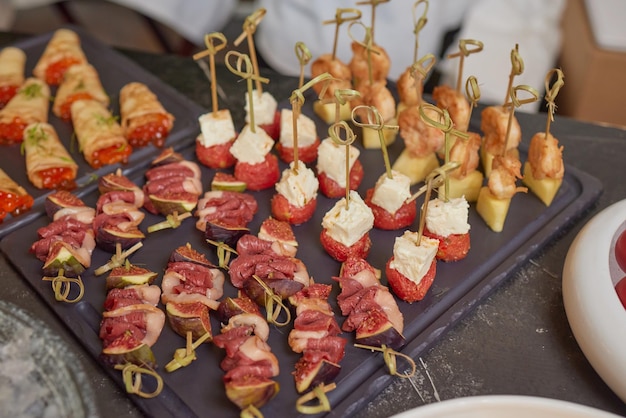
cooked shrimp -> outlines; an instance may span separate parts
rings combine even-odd
[[[446,85],[435,86],[433,93],[433,98],[436,102],[437,107],[448,111],[451,119],[453,121],[455,128],[463,132],[467,131],[469,125],[470,109],[470,104],[463,94],[457,91],[451,87]]]
[[[332,54],[324,54],[311,63],[311,74],[312,78],[327,72],[335,79],[329,83],[323,99],[329,98],[333,98],[335,89],[350,89],[351,87],[352,74],[350,68],[344,63],[341,60],[332,58]],[[323,87],[324,83],[318,83],[312,87],[319,95]]]
[[[398,116],[399,135],[403,138],[407,151],[412,155],[416,157],[423,157],[442,148],[444,141],[444,133],[439,129],[426,124],[421,118],[418,106],[409,106],[401,112]],[[433,110],[426,109],[426,115],[434,119],[438,117]]]
[[[550,133],[546,139],[545,132],[539,132],[533,136],[530,142],[528,159],[532,172],[534,178],[538,180],[547,178],[556,179],[564,178],[564,167],[562,155],[563,146],[559,146],[558,140]]]
[[[377,81],[386,80],[391,66],[391,61],[385,49],[377,45],[373,45],[370,53],[368,54],[367,49],[361,44],[356,42],[352,42],[353,56],[349,64],[353,79],[354,85],[358,91],[361,85],[370,82],[369,64],[368,55],[371,59],[372,81]]]
[[[514,148],[517,148],[521,140],[521,129],[517,120],[514,115],[511,126],[508,141],[506,137],[510,111],[500,106],[491,106],[484,109],[481,114],[481,129],[484,135],[484,146],[487,152],[493,155],[502,155],[506,144],[507,151]]]
[[[378,81],[371,85],[368,84],[363,86],[360,91],[361,97],[352,100],[351,103],[354,107],[361,105],[373,106],[377,109],[383,121],[387,122],[394,118],[396,113],[396,105],[395,100],[391,92],[386,86],[386,80]]]
[[[413,74],[412,67],[408,67],[406,71],[401,74],[397,81],[396,85],[399,98],[399,101],[407,106],[420,105],[422,100],[423,84],[420,80],[416,80]]]
[[[516,184],[516,180],[522,178],[521,171],[521,162],[517,158],[510,156],[505,156],[497,155],[494,157],[492,169],[488,182],[488,187],[491,193],[498,199],[509,199],[519,192],[527,192],[527,188],[523,187],[518,187]]]
[[[468,139],[463,139],[457,138],[450,150],[449,160],[460,163],[459,168],[453,171],[449,176],[459,179],[463,179],[470,173],[476,170],[480,162],[479,149],[481,145],[481,136],[477,133],[471,132]]]

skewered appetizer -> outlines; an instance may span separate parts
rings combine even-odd
[[[26,55],[23,50],[15,47],[5,47],[0,52],[0,109],[2,109],[17,92],[19,88],[23,83],[25,79],[25,69]]]
[[[391,168],[409,177],[412,185],[423,181],[429,173],[439,166],[436,152],[442,148],[444,144],[444,135],[442,131],[425,123],[421,118],[419,106],[408,106],[398,116],[399,134],[404,142],[405,146]],[[431,109],[424,110],[428,116],[434,118],[437,116]]]
[[[374,187],[367,190],[366,194],[365,203],[371,208],[374,218],[373,226],[378,229],[391,230],[399,229],[410,226],[413,222],[417,214],[417,210],[415,201],[411,199],[410,182],[409,177],[395,170],[391,170],[389,175],[385,173],[379,177]]]
[[[21,86],[15,96],[8,102],[4,108],[0,109],[0,144],[8,145],[21,142],[23,140],[24,130],[26,126],[32,123],[48,121],[48,115],[50,96],[50,88],[42,81],[32,77],[27,79]]]
[[[470,247],[470,226],[468,222],[469,210],[469,205],[467,201],[463,196],[459,198],[451,198],[447,200],[436,198],[432,200],[428,203],[428,210],[425,216],[425,223],[423,233],[425,236],[439,240],[439,246],[436,255],[436,259],[444,261],[456,261],[465,258],[469,251]]]
[[[351,256],[363,258],[367,258],[372,245],[369,233],[374,223],[374,214],[356,191],[350,191],[347,199],[345,197],[336,202],[334,206],[324,215],[322,222],[322,231],[320,235],[321,244],[327,253],[336,260],[342,262]]]
[[[64,275],[68,277],[76,277],[91,266],[91,257],[95,244],[95,233],[93,229],[93,220],[95,216],[95,209],[85,205],[83,201],[67,191],[61,190],[51,194],[46,198],[45,205],[46,212],[52,220],[49,225],[37,229],[39,239],[31,245],[30,252],[44,263],[43,268],[44,274],[48,276],[57,276],[62,269]]]
[[[149,284],[156,274],[141,268],[127,265],[113,269],[110,274],[114,278],[108,282],[114,283],[135,282],[144,282],[140,284],[124,286],[117,286],[109,289],[104,303],[104,310],[100,326],[99,336],[102,341],[102,357],[106,363],[113,366],[132,364],[141,367],[146,367],[152,370],[156,369],[156,360],[151,348],[159,338],[165,323],[165,315],[162,310],[157,307],[161,293],[159,286]]]
[[[455,198],[463,197],[469,202],[474,202],[478,199],[478,195],[483,184],[484,177],[483,173],[477,170],[480,163],[480,156],[479,152],[482,139],[478,133],[468,132],[469,139],[456,138],[456,139],[450,150],[449,160],[458,163],[459,167],[453,171],[448,176],[448,198]],[[439,194],[443,194],[442,186],[439,190]]]
[[[205,256],[188,245],[176,248],[171,254],[162,281],[162,290],[161,301],[165,305],[168,321],[173,330],[182,337],[186,337],[189,332],[193,340],[197,340],[207,334],[211,335],[211,325],[209,317],[209,312],[218,308],[219,304],[218,300],[223,296],[224,273],[207,260]],[[210,343],[210,337],[205,341]]]
[[[52,86],[58,85],[62,82],[64,74],[68,68],[74,65],[87,63],[87,59],[81,47],[80,39],[74,31],[63,28],[55,31],[52,37],[47,44],[43,53],[37,62],[33,70],[34,76]]]
[[[447,110],[454,124],[455,128],[463,132],[467,131],[469,126],[470,110],[470,104],[464,95],[459,90],[447,85],[440,85],[435,87],[434,87],[432,96],[437,107]]]
[[[514,110],[501,106],[488,106],[481,113],[481,130],[484,135],[480,154],[484,173],[487,178],[491,173],[494,156],[507,154],[516,159],[519,159],[519,152],[518,147],[522,137],[521,129],[516,117],[510,114]],[[511,121],[509,127],[509,119]]]
[[[545,132],[538,132],[531,138],[528,157],[523,170],[523,182],[546,206],[550,206],[561,185],[564,174],[564,169],[562,153],[564,147],[559,145],[558,141],[550,132],[550,127],[556,107],[555,100],[558,93],[564,82],[563,72],[559,69],[552,69],[546,76],[546,102],[549,110]],[[557,78],[551,88],[549,84],[554,74]]]
[[[234,176],[239,180],[244,182],[249,190],[256,191],[263,190],[274,186],[279,179],[280,175],[278,162],[278,158],[270,152],[274,144],[273,139],[262,129],[259,126],[245,125],[240,134],[230,148],[230,152],[236,159],[234,170]]]
[[[275,219],[270,216],[262,222],[257,237],[263,240],[273,242],[272,247],[275,252],[288,256],[295,256],[298,248],[298,243],[292,228],[288,222]]]
[[[55,115],[66,121],[71,121],[71,106],[73,102],[83,99],[86,100],[92,99],[102,103],[103,106],[108,107],[110,103],[109,97],[102,85],[97,70],[91,65],[86,63],[72,66],[65,72],[63,80],[59,86],[54,99],[52,110]]]
[[[355,331],[356,342],[361,344],[379,347],[384,345],[397,350],[406,343],[403,335],[404,323],[404,317],[389,289],[381,284],[380,280],[381,274],[380,270],[376,269],[364,259],[357,257],[349,257],[342,264],[339,277],[333,277],[339,284],[341,290],[337,300],[342,315],[347,317],[342,325],[342,330],[349,332]]]
[[[317,194],[319,186],[319,182],[313,171],[302,163],[292,162],[289,168],[283,171],[280,181],[276,183],[276,193],[271,200],[271,213],[276,219],[288,222],[291,224],[298,225],[308,221],[313,215],[317,206]]]
[[[222,190],[208,191],[199,199],[195,215],[198,219],[196,222],[196,228],[204,233],[206,239],[217,242],[223,242],[233,248],[239,238],[250,231],[247,226],[252,220],[258,209],[258,204],[255,198],[250,194],[242,192]]]
[[[210,168],[227,168],[233,166],[236,161],[235,157],[231,154],[230,149],[237,136],[231,114],[228,109],[222,109],[217,111],[204,114],[199,117],[201,132],[196,139],[196,148],[195,152],[199,162]]]
[[[99,178],[98,187],[101,194],[96,202],[96,215],[93,222],[93,227],[96,234],[96,242],[99,248],[108,252],[115,253],[118,246],[123,250],[129,249],[146,237],[139,227],[145,216],[144,212],[140,210],[145,200],[144,193],[141,188],[136,185],[119,171]]]
[[[396,113],[396,103],[392,94],[386,85],[386,80],[382,80],[371,83],[363,83],[358,89],[361,95],[352,101],[353,111],[357,119],[363,123],[367,123],[367,117],[358,112],[354,112],[355,108],[359,106],[371,106],[376,108],[384,125],[395,126],[397,122]],[[381,144],[378,130],[363,125],[362,134],[363,146],[367,149],[381,148]],[[397,134],[397,129],[383,129],[384,141],[386,145],[390,145],[395,141]]]
[[[133,149],[125,138],[121,127],[109,110],[96,100],[79,100],[72,103],[71,108],[71,118],[80,149],[86,161],[92,168],[96,168],[117,163],[126,163]]]
[[[547,137],[545,132],[539,132],[532,137],[529,148],[528,158],[524,165],[523,178],[523,182],[546,206],[550,206],[557,192],[561,185],[564,175],[564,167],[562,155],[563,150],[563,146],[559,146],[558,140],[549,132]]]
[[[344,145],[335,143],[332,138],[328,137],[322,141],[318,149],[317,164],[317,169],[320,192],[325,196],[331,198],[338,198],[345,195],[346,185],[346,158],[349,157],[348,161],[349,179],[349,190],[356,190],[361,183],[364,176],[363,166],[359,160],[360,150],[356,147],[349,144],[349,152]]]
[[[391,66],[391,61],[389,56],[384,48],[374,43],[369,44],[353,41],[351,47],[353,55],[348,65],[351,71],[353,87],[361,92],[361,88],[368,84],[373,84],[377,82],[384,82],[387,80]]]
[[[294,352],[303,354],[296,364],[293,373],[297,391],[301,393],[321,384],[329,384],[336,378],[341,369],[340,362],[345,354],[346,339],[339,336],[341,331],[328,300],[332,289],[331,285],[315,283],[308,286],[289,298],[290,304],[296,308],[296,316],[293,327],[289,334],[288,341],[289,345]]]
[[[311,63],[311,77],[314,78],[324,73],[330,74],[333,78],[331,82],[326,86],[326,90],[323,97],[313,103],[313,107],[314,113],[322,119],[325,123],[330,124],[338,120],[350,120],[351,106],[349,102],[339,105],[339,117],[337,118],[336,104],[334,103],[335,93],[338,90],[347,90],[352,88],[352,74],[350,68],[343,62],[337,58],[333,58],[332,54],[323,54]],[[318,95],[322,93],[323,85],[314,85],[314,89]]]
[[[316,129],[315,122],[305,115],[299,112],[297,122],[297,129],[298,137],[297,141],[298,153],[298,159],[305,163],[312,163],[317,157],[317,153],[320,142]],[[289,109],[282,109],[280,113],[280,127],[279,142],[275,145],[280,159],[287,163],[294,162],[294,146],[293,111]]]
[[[153,160],[151,168],[146,171],[145,176],[147,180],[143,187],[145,195],[144,208],[154,214],[160,214],[165,216],[177,213],[178,215],[193,211],[197,206],[199,197],[202,193],[201,172],[197,163],[185,160],[182,155],[168,148]]]
[[[495,232],[501,232],[503,228],[509,208],[512,197],[519,192],[526,192],[527,188],[516,186],[516,180],[523,178],[520,172],[521,168],[521,162],[510,154],[505,156],[496,155],[493,160],[492,171],[489,177],[487,186],[482,187],[477,201],[476,210],[490,228]]]
[[[34,200],[30,194],[22,187],[11,178],[5,171],[0,168],[0,223],[5,219],[8,214],[12,214],[13,216],[17,216],[27,211],[32,207]]]
[[[294,256],[286,254],[282,245],[270,240],[265,240],[251,234],[246,234],[238,240],[236,248],[238,255],[230,264],[229,275],[233,286],[244,291],[249,297],[260,305],[265,307],[266,295],[265,287],[269,288],[282,299],[286,299],[310,284],[310,278],[307,269],[303,262]]]
[[[24,132],[23,147],[25,154],[27,175],[32,184],[39,189],[65,189],[70,190],[76,187],[75,179],[77,174],[78,166],[61,142],[53,126],[46,123],[34,123],[27,126]]]
[[[389,285],[394,293],[401,299],[409,303],[422,300],[432,285],[436,274],[436,257],[439,247],[439,240],[408,230],[394,240],[393,254],[386,265],[386,275]]]
[[[122,87],[120,91],[120,104],[121,126],[125,136],[130,144],[135,147],[141,147],[151,143],[157,147],[162,147],[167,137],[173,126],[175,117],[165,109],[155,94],[151,91],[147,85],[139,82],[131,82]]]
[[[246,297],[224,299],[220,304],[218,310],[222,324],[220,334],[213,337],[213,341],[216,346],[225,350],[226,355],[219,366],[225,371],[223,380],[227,398],[244,411],[252,408],[260,408],[272,399],[279,391],[279,384],[271,379],[279,374],[279,363],[267,342],[269,335],[269,327],[256,305]]]

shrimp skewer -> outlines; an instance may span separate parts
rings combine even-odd
[[[538,132],[531,138],[528,157],[524,167],[523,182],[547,206],[551,204],[562,182],[564,175],[564,167],[562,154],[564,146],[559,146],[559,142],[550,132],[550,124],[554,117],[556,95],[564,83],[563,72],[559,69],[553,69],[548,72],[545,80],[547,105],[549,109],[545,132]],[[549,84],[555,74],[557,79],[551,88]]]

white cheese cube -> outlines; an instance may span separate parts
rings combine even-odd
[[[350,191],[349,197],[350,199],[346,209],[346,197],[340,199],[325,215],[322,221],[322,225],[330,237],[346,246],[350,247],[358,241],[367,233],[372,229],[374,220],[373,212],[365,203],[356,191]]]
[[[316,126],[314,121],[304,114],[299,114],[297,122],[298,147],[308,147],[315,143],[317,136]],[[290,148],[294,148],[293,123],[293,111],[288,109],[281,109],[281,124],[279,142],[285,147]]]
[[[332,138],[328,137],[321,142],[318,149],[317,170],[320,173],[325,173],[327,177],[337,182],[339,186],[346,187],[346,151],[349,155],[349,169],[350,171],[360,154],[359,149],[349,144],[349,151],[345,145],[340,145],[335,143]]]
[[[277,103],[274,97],[269,92],[263,92],[259,95],[255,89],[252,93],[253,99],[254,121],[255,125],[269,125],[273,124],[277,107]],[[245,98],[246,101],[245,108],[246,113],[245,122],[250,124],[250,110],[249,95],[246,93]]]
[[[421,239],[418,243],[418,233],[411,231],[405,231],[403,235],[396,238],[393,251],[394,258],[390,265],[390,267],[396,270],[416,284],[419,284],[428,271],[437,252],[439,244],[439,240],[430,238],[422,235]]]
[[[447,201],[437,198],[430,200],[428,203],[425,222],[428,229],[435,234],[444,237],[454,234],[465,234],[470,231],[470,226],[468,222],[469,210],[469,204],[464,196],[457,198],[452,198]]]
[[[280,181],[275,186],[276,191],[285,197],[291,205],[298,207],[302,207],[315,198],[316,198],[319,185],[317,178],[312,170],[306,166],[303,162],[299,161],[297,173],[294,169],[295,165],[294,161],[290,164],[290,168],[283,171]]]
[[[391,170],[392,178],[389,178],[386,173],[380,176],[376,183],[374,192],[371,201],[376,205],[384,209],[393,215],[403,205],[405,201],[411,197],[410,187],[411,185],[411,181],[409,177],[395,170]]]
[[[244,127],[230,149],[231,154],[239,161],[250,164],[257,164],[261,163],[265,160],[265,156],[269,153],[274,144],[273,140],[264,130],[257,126],[255,128],[255,132],[252,131],[251,126],[247,124]]]
[[[204,114],[199,117],[199,122],[201,130],[201,134],[198,138],[199,142],[205,147],[209,147],[226,143],[235,138],[236,134],[231,114],[228,109],[223,109],[216,112],[211,112]]]

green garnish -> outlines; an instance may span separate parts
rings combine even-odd
[[[32,83],[22,88],[24,89],[21,89],[20,93],[30,99],[42,96],[42,88],[41,84],[36,83]]]

